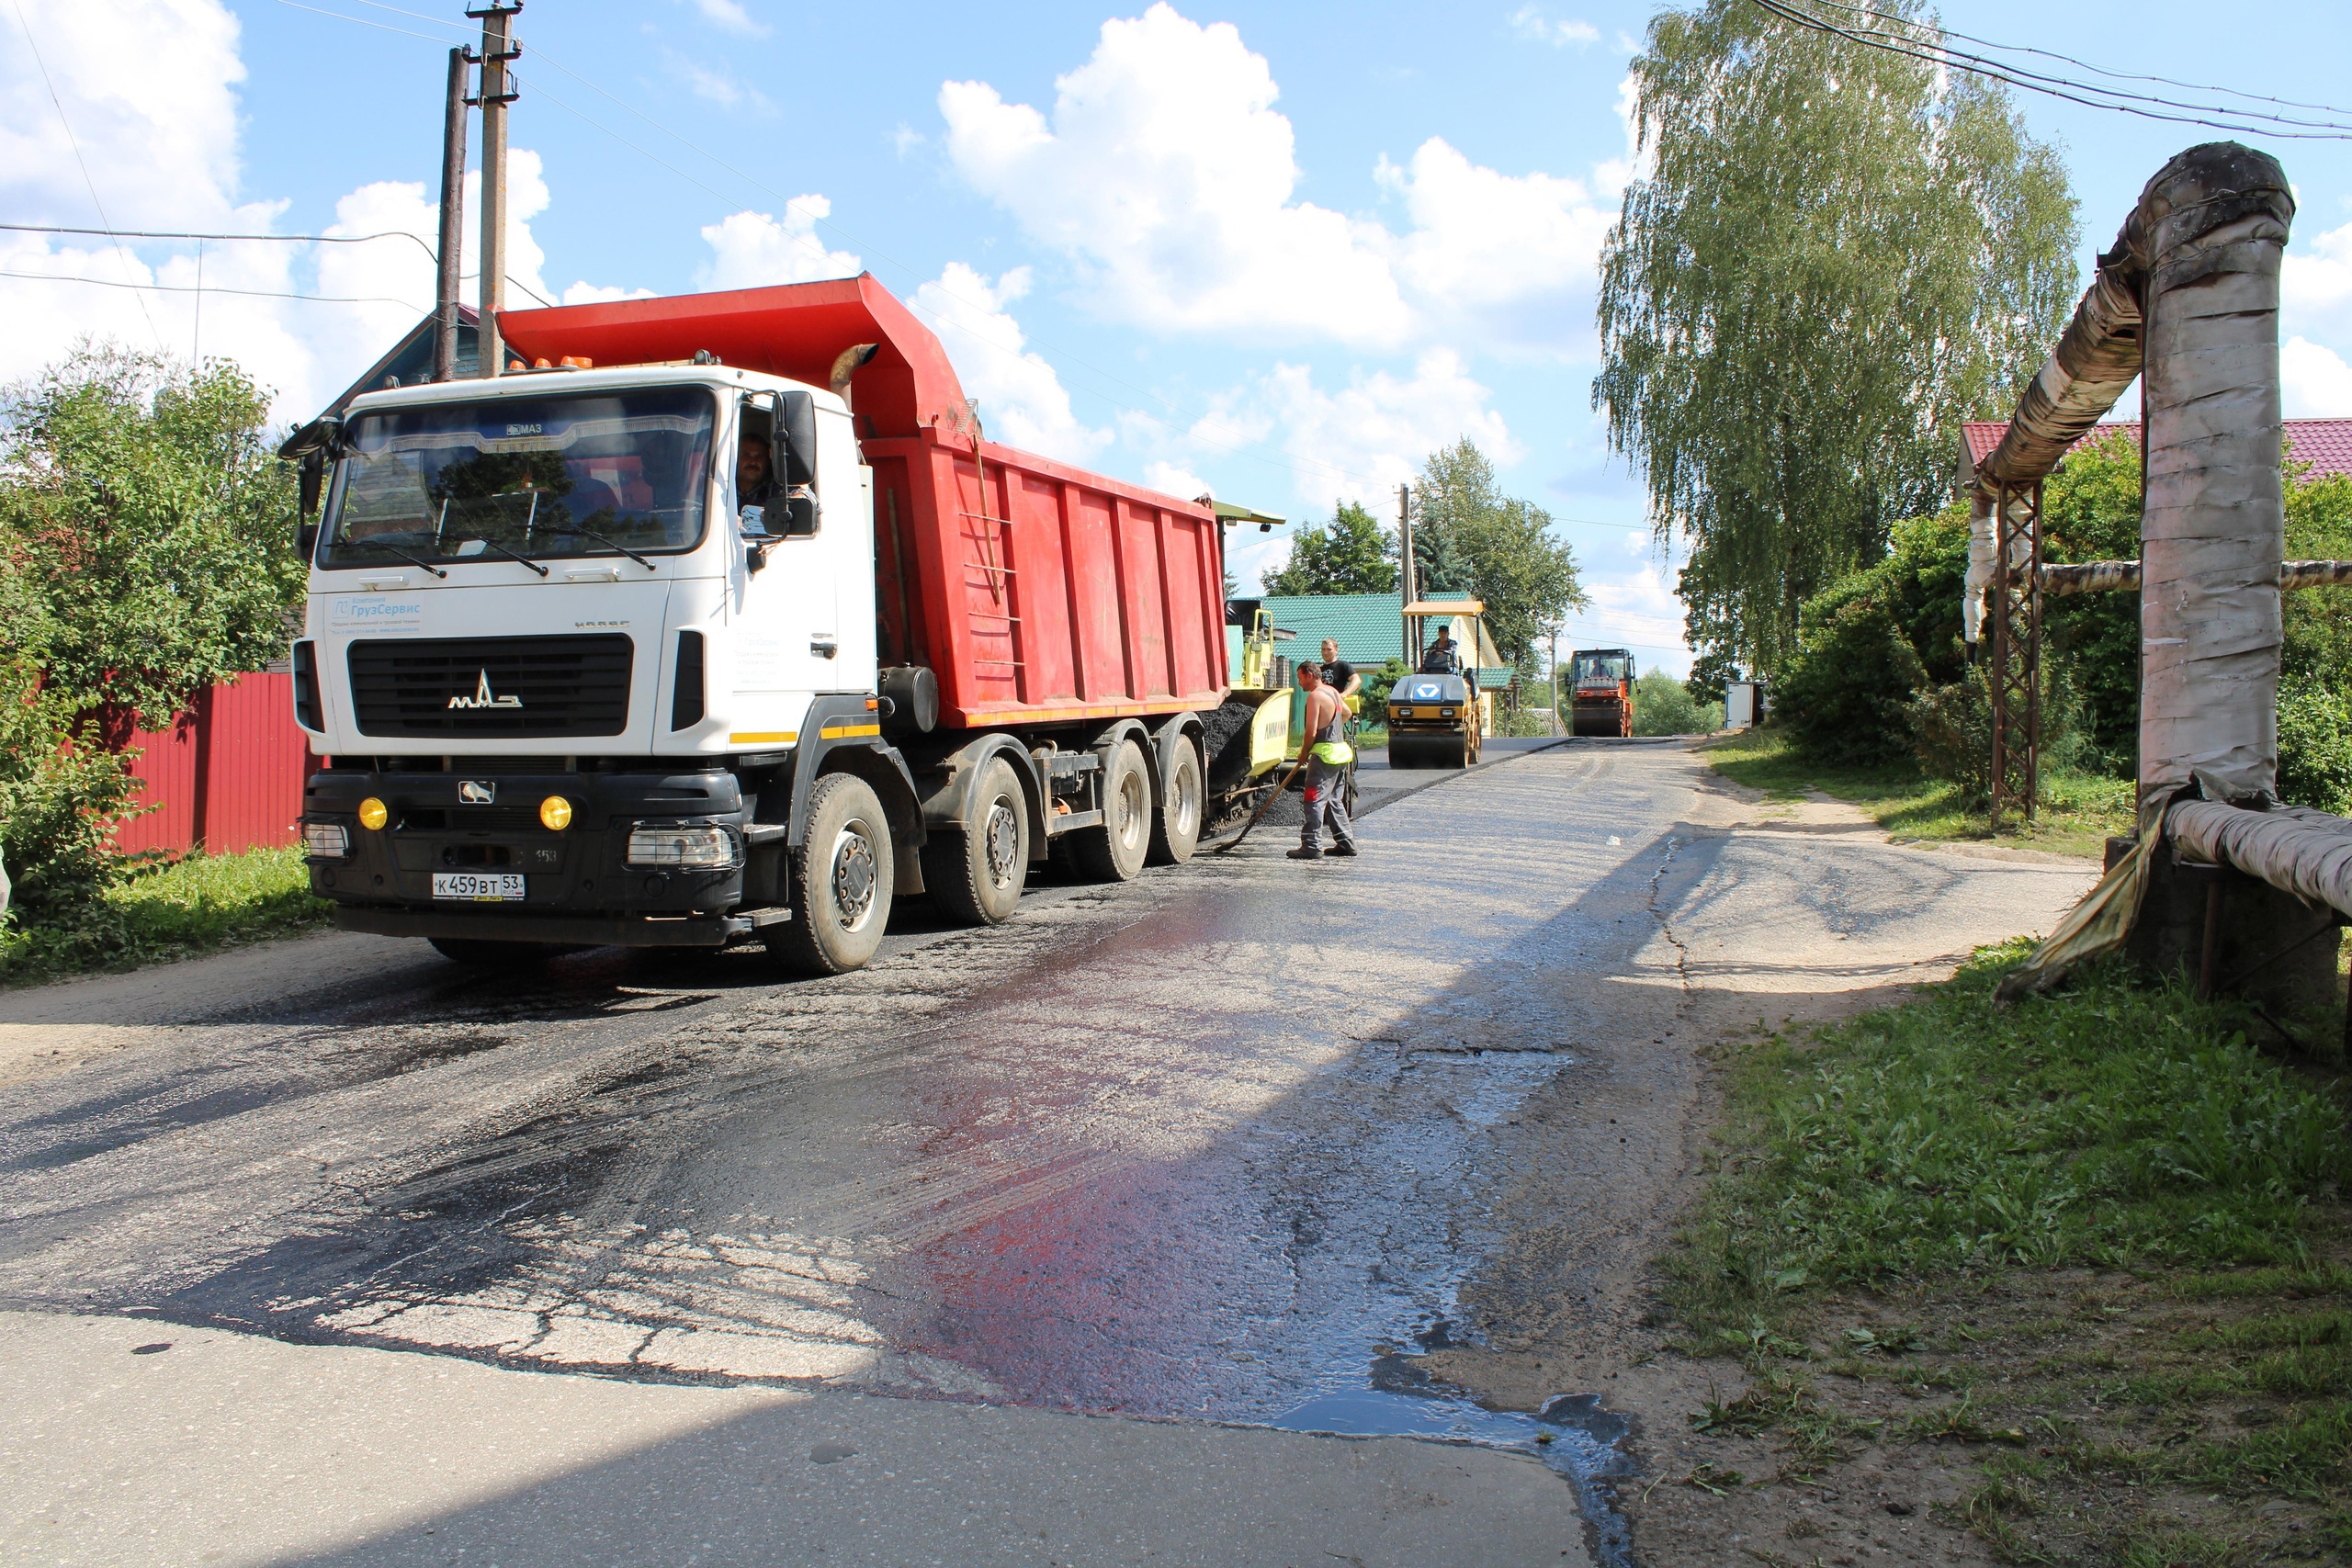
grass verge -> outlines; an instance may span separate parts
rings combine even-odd
[[[2263,1055],[2237,1010],[2107,965],[2079,976],[2066,992],[1994,1011],[1991,987],[2026,948],[1996,950],[1913,1002],[1799,1037],[1770,1033],[1728,1047],[1729,1117],[1705,1193],[1664,1263],[1665,1295],[1684,1352],[1741,1360],[1747,1388],[1691,1414],[1701,1434],[1769,1441],[1782,1458],[1774,1481],[1809,1485],[1870,1450],[1935,1445],[1964,1483],[1934,1516],[1949,1529],[1975,1532],[2003,1562],[2117,1565],[2344,1560],[2352,1552],[2352,1210],[2341,1194],[2352,1165],[2345,1092],[2332,1067]]]
[[[300,849],[289,846],[222,856],[192,855],[138,876],[109,894],[85,919],[72,928],[0,928],[0,984],[25,985],[95,971],[117,970],[323,927],[330,905],[311,895]]]
[[[1709,743],[1702,751],[1712,767],[1734,782],[1781,800],[1802,799],[1813,789],[1859,807],[1897,840],[1990,840],[2064,853],[2099,857],[2107,836],[2131,831],[2133,787],[2130,781],[2063,773],[2044,776],[2044,800],[2033,824],[1993,833],[1984,809],[1971,805],[1961,786],[1928,778],[1909,761],[1874,768],[1826,768],[1797,755],[1786,731],[1767,727]]]

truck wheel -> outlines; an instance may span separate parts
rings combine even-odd
[[[982,770],[968,798],[964,829],[934,833],[921,852],[925,886],[941,910],[953,919],[978,925],[999,924],[1014,914],[1025,882],[1031,850],[1030,824],[1025,798],[1013,767],[1003,756],[997,756]]]
[[[579,949],[572,945],[485,939],[428,938],[428,942],[442,955],[463,965],[479,968],[507,968],[535,966]]]
[[[832,773],[819,779],[810,794],[807,837],[798,850],[788,852],[794,911],[789,920],[765,928],[764,940],[770,953],[790,970],[806,975],[834,975],[860,968],[869,961],[885,933],[894,890],[894,847],[889,825],[872,787],[853,774]]]
[[[1148,860],[1154,864],[1180,864],[1191,859],[1194,852],[1204,823],[1204,785],[1199,750],[1189,736],[1179,739],[1168,770],[1161,807],[1155,815]]]
[[[1106,760],[1102,777],[1102,823],[1074,834],[1073,852],[1080,872],[1097,881],[1127,881],[1137,875],[1147,862],[1153,816],[1148,772],[1142,749],[1131,736],[1116,746]]]

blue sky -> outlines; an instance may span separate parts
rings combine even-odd
[[[1607,452],[1589,399],[1593,261],[1629,167],[1621,83],[1652,5],[936,7],[790,6],[762,0],[534,0],[517,19],[524,95],[514,114],[518,276],[549,298],[612,297],[873,271],[939,327],[993,435],[1129,477],[1311,519],[1349,496],[1392,514],[1395,485],[1433,446],[1469,434],[1498,457],[1507,486],[1551,510],[1578,551],[1594,600],[1563,641],[1631,643],[1670,670],[1684,667],[1671,568],[1650,547],[1640,488]],[[0,26],[0,220],[156,229],[431,233],[445,49],[470,34],[458,6],[423,0],[28,0]],[[206,293],[157,292],[0,276],[0,378],[26,375],[85,333],[243,358],[298,416],[339,389],[430,300],[430,264],[417,245],[392,240],[366,245],[208,244],[204,284],[370,300],[337,305]],[[2143,73],[2339,103],[2352,8],[2320,4],[2242,6],[2218,37],[2197,37],[2206,8],[2150,3],[2119,31],[2108,8],[1988,2],[1944,8],[1950,27]],[[2290,413],[2352,412],[2352,142],[2273,141],[2301,197],[2283,325]],[[2212,133],[2024,97],[2034,130],[2059,144],[2082,198],[2086,264],[2167,154]],[[194,287],[196,246],[0,233],[0,273]],[[1278,535],[1238,561],[1244,577],[1282,552]]]

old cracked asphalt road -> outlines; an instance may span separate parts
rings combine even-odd
[[[1779,820],[1735,799],[1681,745],[1579,743],[1512,752],[1467,776],[1368,775],[1363,858],[1302,867],[1282,858],[1286,831],[1122,887],[1044,887],[1004,929],[904,932],[869,971],[824,983],[773,984],[758,958],[579,954],[537,973],[477,977],[408,942],[334,934],[148,973],[0,997],[0,1559],[48,1562],[1584,1564],[1634,1560],[1600,1480],[1639,1465],[1604,1352],[1683,1193],[1705,1107],[1698,1043],[1740,1023],[1937,973],[1973,944],[2045,927],[2090,881],[2075,865],[1905,850],[1851,823]],[[1428,1378],[1427,1353],[1536,1334],[1579,1350],[1543,1397],[1489,1409]]]

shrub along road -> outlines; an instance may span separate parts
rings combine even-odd
[[[440,1562],[493,1545],[506,1564],[672,1551],[691,1539],[698,1562],[772,1561],[781,1537],[805,1560],[1446,1563],[1626,1561],[1609,1477],[1678,1467],[1690,1379],[1649,1357],[1650,1260],[1690,1197],[1711,1102],[1702,1043],[1745,1025],[1837,1012],[1948,968],[1974,945],[2046,926],[2090,880],[2077,863],[1900,849],[1865,825],[1762,821],[1680,745],[1572,742],[1389,798],[1364,820],[1362,860],[1298,866],[1266,829],[1239,852],[1116,887],[1045,886],[995,931],[928,931],[910,905],[882,963],[836,981],[776,985],[752,953],[684,962],[602,952],[527,975],[470,976],[413,945],[335,934],[0,998],[1,1323],[15,1382],[0,1407],[13,1495],[0,1552],[96,1562],[224,1550],[222,1561]],[[159,1438],[159,1410],[206,1414]]]

